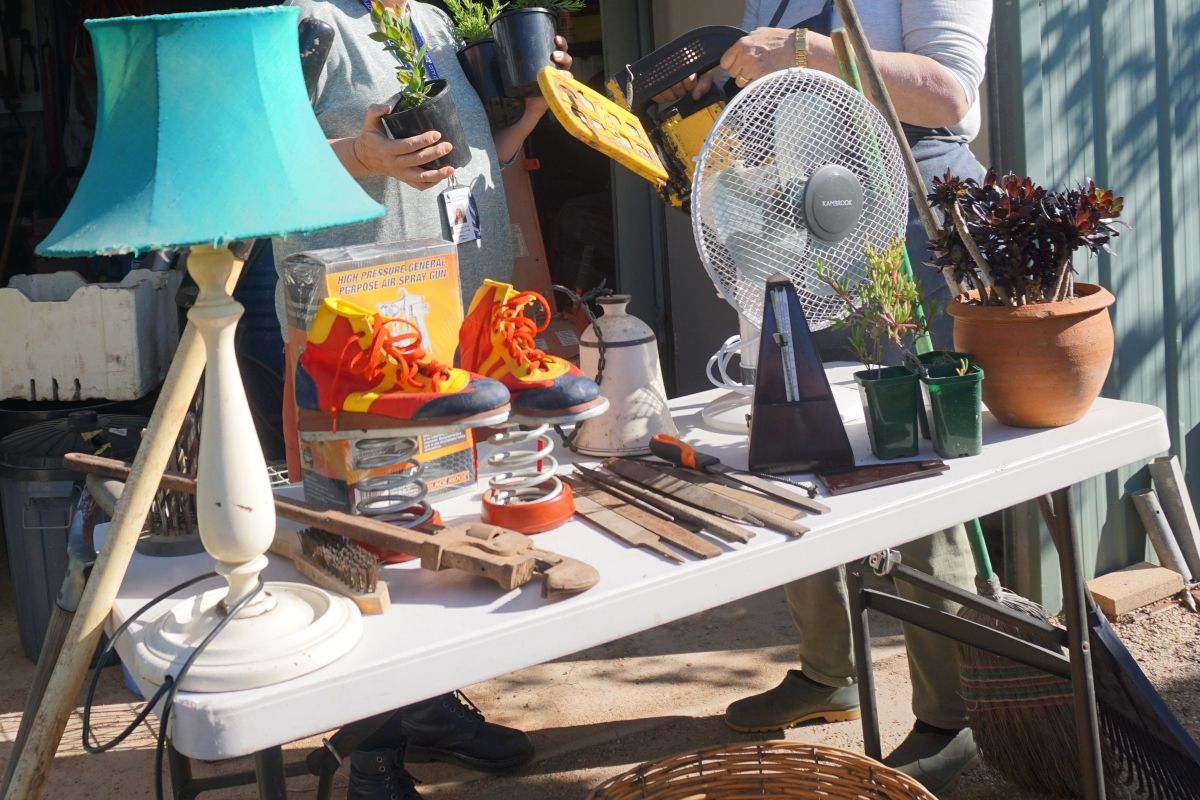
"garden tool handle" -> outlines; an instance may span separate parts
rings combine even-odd
[[[704,471],[707,467],[720,463],[716,457],[699,452],[678,438],[665,434],[657,434],[651,438],[649,446],[652,454],[675,465],[690,469]]]

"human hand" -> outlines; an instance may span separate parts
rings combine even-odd
[[[714,70],[698,75],[694,73],[677,84],[653,98],[657,103],[672,103],[686,96],[690,93],[693,99],[699,100],[710,90],[714,82]]]
[[[560,69],[569,72],[573,60],[568,51],[568,43],[562,35],[556,35],[554,41],[556,49],[551,53],[551,61]],[[539,117],[544,114],[548,107],[544,97],[539,93],[525,98],[525,115]]]
[[[422,166],[449,153],[454,147],[448,142],[441,142],[442,135],[437,131],[429,131],[412,137],[392,140],[383,130],[381,118],[392,111],[388,104],[371,104],[365,114],[362,131],[352,142],[353,154],[368,172],[391,177],[419,190],[426,190],[454,174],[454,167],[447,166],[437,169],[426,169]]]
[[[740,39],[722,55],[721,65],[734,79],[737,87],[744,87],[753,80],[770,73],[791,67],[795,61],[795,29],[758,28]]]

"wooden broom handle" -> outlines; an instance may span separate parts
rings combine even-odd
[[[940,227],[934,216],[927,197],[928,192],[909,145],[901,122],[876,66],[873,54],[852,0],[834,0],[852,47],[861,62],[871,95],[897,140],[904,164],[913,201],[929,240],[934,242],[940,231]]]

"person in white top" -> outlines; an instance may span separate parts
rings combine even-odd
[[[967,146],[980,130],[979,87],[983,79],[992,0],[857,0],[856,7],[876,62],[927,185],[948,170],[957,175],[981,179],[984,171]],[[738,731],[776,731],[809,721],[857,719],[859,715],[844,566],[785,586],[787,601],[800,634],[800,669],[791,669],[777,687],[730,704],[725,721]],[[956,648],[949,640],[907,624],[904,629],[913,688],[914,729],[884,761],[916,778],[937,795],[979,759],[961,696]],[[842,25],[831,0],[747,0],[742,28],[750,32],[727,51],[720,62],[734,91],[769,73],[799,65],[838,75],[830,33]],[[974,592],[973,564],[962,524],[900,548],[904,563]],[[928,267],[928,239],[911,202],[906,244],[931,317],[935,347],[951,348],[949,317],[941,311],[951,297],[938,271]],[[825,361],[847,357],[845,332],[823,331],[813,335]],[[953,614],[958,607],[897,581],[898,594]],[[713,79],[712,73],[686,81],[669,94],[674,98],[689,90],[697,97],[708,91]]]

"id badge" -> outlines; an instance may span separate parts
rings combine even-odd
[[[458,185],[453,185],[440,194],[444,226],[449,232],[448,239],[457,245],[473,241],[480,242],[481,234],[479,215],[475,199],[469,187]]]

